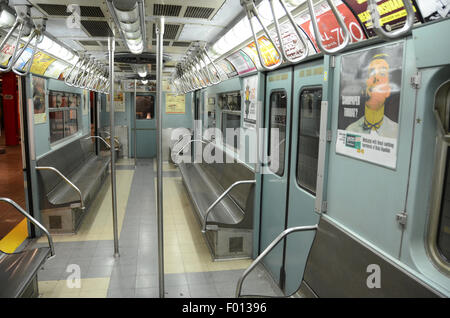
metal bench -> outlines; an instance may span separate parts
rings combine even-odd
[[[237,162],[229,163],[186,163],[180,162],[178,166],[184,183],[204,233],[213,258],[217,259],[238,258],[249,258],[252,254],[252,241],[255,174],[243,164]]]
[[[55,256],[53,243],[52,239],[48,231],[37,221],[13,201],[7,198],[0,198],[0,200],[13,206],[33,224],[46,234],[50,246],[26,250],[16,253],[5,253],[0,250],[0,298],[16,298],[20,297],[25,298],[38,297],[37,272],[49,257]]]
[[[110,161],[110,157],[104,157],[95,155],[94,146],[90,138],[85,136],[70,143],[44,156],[37,161],[38,179],[40,203],[43,224],[49,229],[51,233],[75,233],[82,219],[84,209],[88,209],[106,178]]]
[[[241,295],[244,280],[249,274],[262,260],[268,254],[291,233],[311,231],[316,231],[315,237],[308,256],[302,280],[298,282],[299,286],[297,293],[300,297],[313,298],[321,297],[328,298],[342,297],[355,298],[378,298],[382,297],[395,298],[416,297],[420,298],[443,297],[440,293],[418,279],[416,274],[410,273],[372,248],[366,245],[357,238],[340,228],[335,224],[322,217],[317,225],[301,226],[289,228],[280,233],[243,273],[238,281],[236,291],[236,298],[243,297],[272,297],[265,295]],[[368,286],[367,282],[373,265],[378,266],[380,271],[380,286],[376,288]]]

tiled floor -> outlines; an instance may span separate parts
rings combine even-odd
[[[155,182],[156,178],[154,160],[138,160],[136,170],[132,161],[118,161],[117,178],[117,187],[119,230],[120,236],[119,245],[120,257],[113,258],[113,245],[110,186],[109,181],[105,184],[83,222],[78,234],[66,236],[55,236],[56,257],[48,261],[38,273],[40,297],[159,297]],[[192,210],[188,197],[176,168],[169,164],[164,164],[164,231],[165,297],[234,297],[237,280],[251,262],[247,260],[213,262]],[[242,294],[281,295],[264,270],[258,268],[247,277]],[[80,275],[81,288],[68,288],[78,270]],[[45,239],[40,239],[38,245],[45,245]]]

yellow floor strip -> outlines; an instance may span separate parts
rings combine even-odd
[[[98,240],[113,240],[112,203],[110,181],[109,175],[106,181],[102,187],[87,213],[78,231],[75,235],[53,235],[53,241],[58,242],[83,241]],[[118,225],[118,233],[120,235],[132,182],[134,170],[116,170],[117,213]],[[46,242],[46,237],[41,237],[38,242]]]
[[[52,281],[38,281],[39,294],[39,298],[106,298],[109,285],[110,277],[104,277],[102,278],[90,278],[80,279],[80,288],[68,288],[66,280]]]
[[[13,253],[25,240],[28,236],[27,220],[24,218],[21,222],[14,227],[0,242],[0,250],[7,253]]]
[[[172,178],[167,176],[163,181],[164,187],[164,251],[165,273],[172,273],[218,271],[240,269],[244,269],[251,265],[251,260],[234,260],[215,262],[212,259],[200,226],[197,220],[182,181],[181,177]]]

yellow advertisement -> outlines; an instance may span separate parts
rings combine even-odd
[[[258,41],[263,59],[266,66],[271,66],[276,64],[280,62],[280,57],[276,50],[270,41],[264,36],[258,38]],[[259,61],[257,51],[254,42],[250,43],[244,50],[252,59],[254,61]]]
[[[115,112],[125,112],[125,102],[124,93],[122,92],[118,92],[116,91],[114,95],[114,108]],[[106,110],[108,113],[110,110],[109,106],[110,104],[110,95],[107,95],[107,99]]]
[[[166,113],[171,114],[184,114],[185,112],[185,96],[183,95],[179,95],[177,96],[176,94],[166,93]]]
[[[39,75],[44,75],[44,74],[51,63],[53,63],[56,59],[51,57],[48,55],[39,51],[39,52],[35,53],[33,63],[30,72]]]

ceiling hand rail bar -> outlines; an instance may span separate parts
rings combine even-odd
[[[78,56],[78,59],[76,63],[74,63],[74,64],[67,75],[64,80],[66,85],[72,86],[72,84],[69,80],[74,70],[77,66],[82,60],[82,56]]]
[[[200,88],[200,86],[198,82],[192,73],[192,70],[188,69],[186,72],[186,76],[187,82],[191,84],[192,90],[195,90]]]
[[[0,197],[0,201],[6,202],[7,203],[14,207],[17,211],[27,218],[30,222],[41,230],[47,237],[51,253],[51,257],[55,256],[55,250],[53,240],[50,234],[46,228],[26,211],[21,207],[14,201],[8,198],[4,197]]]
[[[44,37],[44,33],[46,28],[46,19],[43,18],[33,21],[34,25],[33,33],[29,37],[27,43],[23,47],[20,53],[16,57],[15,61],[12,61],[13,68],[12,69],[14,73],[20,76],[26,76],[29,72],[33,63],[36,50],[39,43],[41,43]],[[27,63],[27,66],[24,72],[15,68],[15,65],[17,61],[29,45],[33,39],[35,39],[35,43],[33,47],[30,59]]]
[[[99,75],[99,69],[100,63],[97,61],[95,61],[90,78],[87,79],[86,82],[85,88],[88,89],[92,89],[92,85],[95,81]]]
[[[197,69],[195,64],[193,60],[191,60],[189,64],[190,66],[191,74],[194,78],[195,80],[198,84],[198,88],[205,88],[206,86],[203,79]]]
[[[237,285],[235,296],[236,298],[240,298],[241,296],[242,285],[244,280],[247,276],[261,261],[279,242],[291,233],[317,230],[318,225],[313,225],[311,226],[301,226],[289,228],[280,233],[269,245],[252,263],[244,272],[239,279]],[[256,295],[251,297],[257,297]]]
[[[270,5],[275,25],[275,29],[276,29],[279,41],[282,55],[284,60],[291,63],[297,63],[301,61],[308,56],[309,52],[309,47],[307,41],[303,35],[302,32],[288,9],[285,4],[283,0],[278,0],[285,12],[292,26],[304,47],[304,52],[298,58],[294,59],[290,58],[287,53],[282,36],[280,27],[278,19],[276,17],[273,0],[269,0]]]
[[[89,69],[87,71],[85,76],[80,84],[80,88],[86,89],[87,88],[87,84],[92,78],[94,76],[96,63],[95,58],[93,58]]]
[[[43,170],[52,171],[56,173],[58,175],[70,186],[79,194],[80,198],[80,206],[81,210],[85,210],[85,206],[83,201],[82,194],[79,188],[73,183],[57,169],[53,167],[49,166],[38,166],[34,169],[39,170]]]
[[[4,39],[0,45],[0,46],[2,50],[6,42],[11,35],[14,30],[19,26],[19,32],[15,42],[15,45],[12,56],[10,58],[6,67],[4,67],[0,65],[0,72],[9,72],[12,68],[14,64],[12,63],[19,47],[20,40],[23,34],[25,21],[21,18],[18,17],[14,25],[10,31]]]
[[[90,70],[92,67],[92,66],[94,59],[95,58],[91,57],[88,62],[85,68],[82,73],[82,74],[78,79],[75,84],[76,87],[81,88],[86,79],[89,75],[90,74]]]
[[[76,68],[76,72],[74,73],[73,73],[72,77],[68,78],[67,82],[66,84],[73,87],[74,85],[75,87],[75,83],[79,76],[80,72],[86,64],[87,58],[87,56],[83,55],[77,62],[75,66],[74,67],[78,65],[79,62],[81,64]]]
[[[81,80],[83,79],[84,75],[90,64],[92,59],[91,57],[86,57],[83,64],[80,68],[79,72],[77,73],[76,77],[73,82],[73,86],[78,87]]]
[[[214,207],[235,187],[242,184],[255,184],[257,180],[242,180],[234,183],[223,192],[208,208],[206,212],[202,228],[202,233],[206,233],[207,229],[207,220],[209,215]]]
[[[107,84],[107,78],[109,77],[107,69],[105,68],[103,73],[102,74],[101,80],[97,89],[98,89],[99,92],[103,93],[105,92],[105,88]]]
[[[368,0],[367,7],[370,13],[371,18],[374,28],[374,30],[379,37],[387,41],[400,37],[408,33],[412,29],[414,22],[415,18],[415,14],[413,6],[410,0],[402,0],[406,11],[406,21],[402,28],[397,30],[387,32],[382,28],[380,15],[378,9],[378,5],[375,0]]]
[[[205,52],[203,52],[200,54],[200,58],[203,62],[205,66],[205,70],[208,75],[209,80],[212,85],[216,85],[216,84],[220,83],[220,78],[215,76],[214,72],[211,71],[210,66],[212,66],[212,63],[208,64],[207,60],[205,58]]]
[[[266,27],[262,22],[259,16],[258,11],[254,3],[254,0],[241,0],[241,4],[244,8],[248,19],[255,43],[255,47],[257,51],[259,60],[262,68],[268,71],[273,70],[279,67],[283,63],[283,58],[282,54],[276,45],[270,33]],[[256,17],[264,32],[270,42],[271,42],[279,57],[279,62],[271,66],[266,66],[265,62],[261,53],[261,49],[259,43],[253,24],[252,19],[254,17]]]
[[[43,36],[42,35],[38,35],[34,30],[33,32],[23,49],[17,56],[15,61],[13,61],[12,65],[15,65],[18,60],[28,46],[32,39],[36,37],[35,43],[33,47],[30,59],[27,63],[27,65],[25,69],[25,71],[18,70],[15,66],[12,67],[12,71],[16,74],[20,76],[26,76],[29,72],[33,63],[34,59],[34,57],[38,43],[42,41]],[[39,41],[36,36],[40,37]]]
[[[82,87],[82,88],[87,89],[89,89],[92,82],[96,78],[97,74],[98,62],[94,60],[94,62],[91,68],[91,72],[89,72],[87,77],[86,78],[83,86]]]
[[[330,49],[325,48],[323,44],[318,25],[317,18],[315,14],[313,2],[312,0],[307,0],[310,15],[316,42],[320,50],[326,54],[332,55],[336,54],[341,51],[347,47],[351,40],[350,33],[344,22],[342,17],[332,0],[326,0],[339,25],[343,32],[344,41],[338,46],[336,48]]]
[[[212,83],[209,77],[209,75],[206,71],[205,68],[207,67],[206,63],[205,66],[202,66],[202,61],[198,55],[193,57],[195,61],[199,66],[200,67],[199,72],[202,76],[204,80],[207,87],[213,86],[212,85]]]
[[[216,71],[216,75],[217,81],[213,81],[213,84],[217,84],[221,82],[220,73],[219,69],[217,65],[211,58],[206,49],[207,48],[203,48],[203,51],[206,56],[210,62],[210,64],[214,67]],[[209,68],[208,69],[210,72]]]

